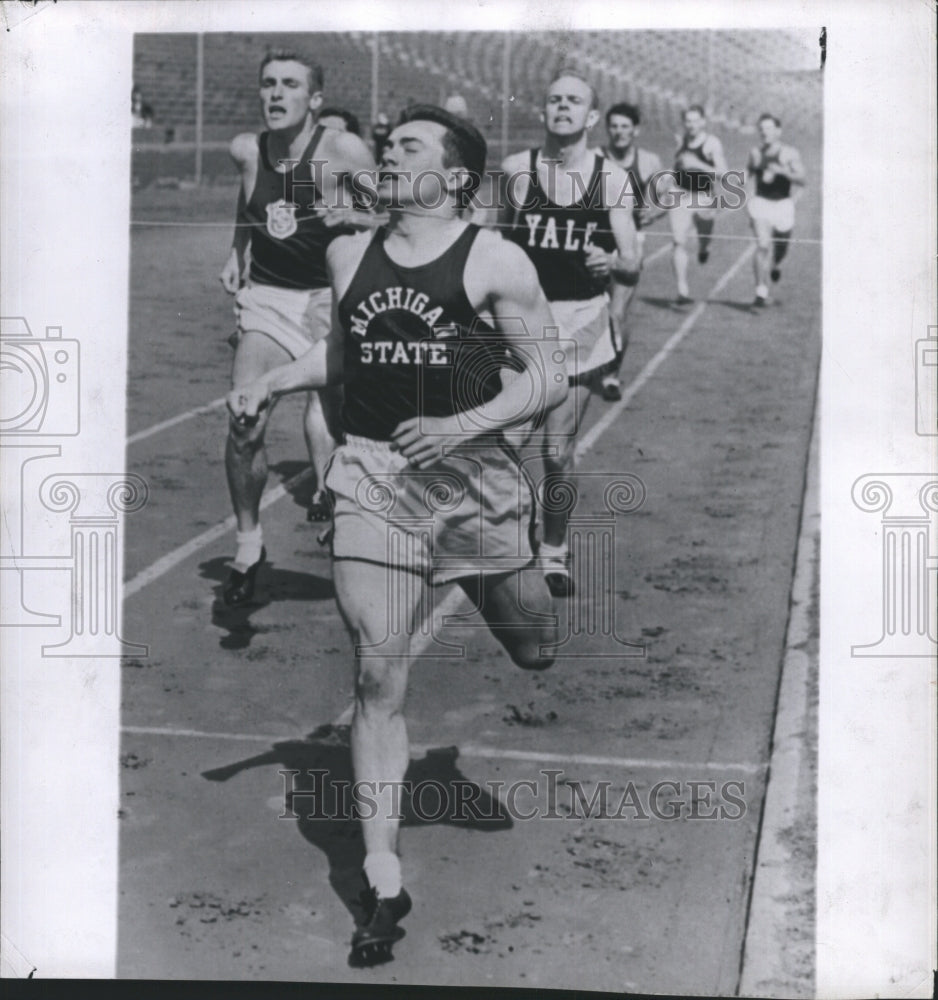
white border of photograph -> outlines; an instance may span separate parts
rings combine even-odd
[[[823,343],[821,415],[822,580],[817,991],[820,997],[930,997],[935,954],[935,663],[927,658],[856,658],[850,648],[873,640],[882,614],[882,522],[851,502],[851,487],[861,475],[936,472],[934,439],[915,434],[915,346],[935,317],[935,20],[929,5],[873,3],[474,3],[232,3],[4,3],[0,101],[2,120],[2,298],[4,315],[25,315],[35,332],[57,326],[81,343],[82,432],[62,445],[60,469],[120,475],[124,465],[130,137],[126,100],[132,83],[132,35],[140,31],[387,30],[820,27],[828,28],[825,110]],[[34,963],[43,977],[110,977],[116,965],[119,660],[43,659],[37,629],[4,629],[2,691],[3,932],[7,975],[21,975]],[[65,607],[69,601],[64,574],[50,574],[50,587]]]

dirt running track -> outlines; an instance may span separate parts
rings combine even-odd
[[[294,789],[313,789],[307,769],[349,776],[346,721],[351,691],[349,644],[334,604],[328,557],[303,519],[309,480],[294,486],[263,515],[270,564],[256,606],[237,614],[217,610],[217,593],[233,549],[233,534],[222,529],[158,575],[140,573],[229,515],[222,460],[225,420],[217,409],[130,444],[127,467],[150,482],[150,505],[128,520],[124,637],[149,644],[149,656],[124,662],[119,975],[125,977],[436,983],[733,994],[737,985],[784,639],[816,385],[820,340],[820,246],[795,246],[772,308],[753,316],[751,262],[745,259],[693,321],[669,307],[674,285],[666,255],[648,264],[640,286],[623,380],[630,383],[684,323],[687,332],[581,459],[581,513],[601,511],[603,487],[623,471],[640,480],[647,496],[638,510],[615,517],[615,579],[608,601],[619,639],[644,646],[644,656],[583,623],[549,673],[530,675],[515,669],[483,628],[445,627],[445,641],[465,644],[464,657],[423,657],[412,670],[407,716],[414,745],[409,778],[501,788],[501,800],[477,799],[488,811],[470,822],[419,822],[410,809],[401,836],[405,880],[416,902],[392,964],[361,972],[346,965],[363,849],[355,822],[307,818],[310,796],[285,801],[285,770],[300,771]],[[129,434],[222,396],[227,376],[230,311],[215,279],[231,234],[224,228],[137,228],[133,235]],[[304,470],[299,399],[278,409],[270,436],[271,486]],[[721,240],[705,269],[692,264],[692,289],[701,301],[749,248],[745,241]],[[590,795],[605,780],[612,811],[628,789],[632,806],[618,819],[572,814],[571,780]],[[534,781],[542,813],[554,780],[553,818],[513,819],[503,797],[511,782]],[[818,239],[816,184],[799,207],[799,237]],[[717,233],[742,237],[748,230],[742,213],[723,213]],[[561,616],[563,628],[588,610],[583,600]],[[514,802],[522,813],[535,805],[530,785]],[[611,409],[597,398],[586,430]],[[135,214],[158,217],[157,197]],[[691,809],[693,781],[705,799]],[[652,234],[649,254],[665,242]]]

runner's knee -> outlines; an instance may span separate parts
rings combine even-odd
[[[260,450],[263,446],[267,420],[266,415],[261,414],[256,422],[251,424],[241,423],[233,417],[229,419],[229,444],[236,453],[251,453]]]
[[[406,668],[405,664],[383,656],[367,656],[358,659],[356,672],[355,689],[356,698],[366,714],[371,711],[390,714],[402,710],[406,685]]]

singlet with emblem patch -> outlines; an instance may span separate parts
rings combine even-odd
[[[714,172],[694,168],[684,169],[679,166],[680,157],[683,152],[690,152],[706,164],[712,167],[715,165],[715,158],[711,153],[707,153],[704,148],[710,138],[709,133],[698,145],[690,145],[686,135],[677,151],[675,158],[675,179],[678,186],[689,192],[708,194],[712,192],[714,180]]]
[[[326,247],[336,236],[354,231],[346,227],[328,228],[311,207],[321,194],[313,181],[311,163],[325,127],[318,124],[298,163],[287,173],[278,172],[270,161],[268,147],[268,132],[259,136],[257,176],[253,190],[247,204],[244,219],[251,224],[250,279],[257,283],[297,289],[325,288],[329,285],[325,264]]]
[[[499,368],[505,366],[505,343],[478,315],[466,295],[463,282],[465,264],[480,227],[469,224],[444,253],[426,264],[410,267],[393,262],[384,247],[387,230],[378,229],[368,246],[337,309],[344,334],[345,395],[342,426],[347,433],[376,440],[389,440],[398,423],[415,416],[449,416],[487,402],[501,391]]]
[[[611,227],[608,208],[604,206],[602,183],[604,158],[596,153],[592,174],[582,196],[569,206],[558,206],[550,200],[538,180],[537,167],[538,148],[530,150],[529,185],[523,205],[517,210],[513,227],[505,236],[525,251],[535,266],[541,286],[549,301],[585,300],[602,294],[608,286],[608,278],[598,278],[591,275],[586,265],[586,247],[597,246],[608,252],[617,249]]]
[[[767,167],[776,167],[780,165],[782,155],[786,150],[781,144],[773,154],[766,154],[762,149],[758,150],[758,164],[751,167],[756,176],[756,195],[767,200],[780,200],[790,197],[791,189],[791,179],[777,173],[769,183],[763,181],[763,174]]]

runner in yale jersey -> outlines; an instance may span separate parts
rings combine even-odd
[[[541,284],[568,347],[567,363],[573,388],[567,401],[548,413],[543,428],[543,459],[550,483],[567,486],[573,471],[574,436],[582,421],[593,388],[598,388],[599,377],[616,365],[631,287],[638,279],[640,263],[632,212],[635,202],[626,173],[588,146],[588,134],[599,119],[595,89],[575,72],[564,72],[551,83],[545,98],[543,146],[509,156],[503,163],[501,218],[508,239],[524,249],[535,266]],[[568,510],[544,504],[539,559],[554,596],[571,595],[573,588],[566,537]]]

